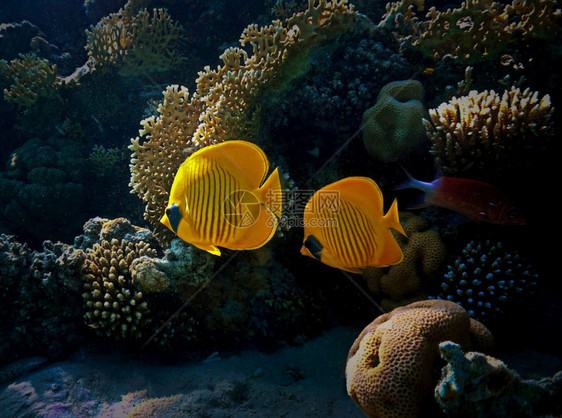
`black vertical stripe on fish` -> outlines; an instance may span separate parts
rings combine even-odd
[[[341,212],[337,214],[336,213],[335,217],[337,221],[336,227],[330,229],[333,238],[334,244],[334,249],[339,258],[348,264],[346,247],[342,233],[342,220],[340,214]]]
[[[317,260],[321,261],[321,254],[323,247],[319,240],[313,235],[309,235],[306,240],[304,244],[305,246],[309,251]]]
[[[367,258],[366,255],[366,249],[364,245],[362,234],[358,224],[357,217],[357,210],[355,206],[347,203],[348,208],[347,212],[349,217],[351,221],[350,226],[350,231],[353,237],[352,243],[354,250],[354,266],[365,266]]]
[[[352,221],[349,216],[349,208],[346,202],[343,202],[344,204],[339,213],[342,220],[343,227],[340,228],[343,242],[344,242],[344,250],[346,261],[348,265],[355,265],[355,246],[353,242],[354,241],[353,237],[351,233],[351,225]]]
[[[370,255],[374,254],[375,249],[370,238],[372,232],[372,227],[369,222],[367,218],[358,208],[354,207],[355,218],[357,230],[357,236],[358,242],[362,249],[363,255],[363,262],[366,263],[370,260]]]
[[[208,201],[208,205],[206,208],[205,231],[205,235],[210,242],[214,242],[213,229],[213,224],[215,221],[215,197],[217,189],[216,184],[216,171],[214,166],[208,173],[208,194],[209,196]]]
[[[217,242],[223,243],[226,242],[225,232],[228,224],[228,219],[226,218],[228,213],[227,199],[231,198],[230,197],[230,185],[227,178],[226,174],[223,169],[220,165],[216,168],[219,176],[220,182],[223,186],[221,195],[217,207],[218,218],[220,222],[217,226]]]
[[[220,210],[222,197],[224,192],[224,185],[220,170],[218,164],[214,171],[214,189],[213,212],[213,221],[211,225],[211,235],[213,238],[214,242],[219,243],[220,228],[223,221]]]
[[[200,232],[201,237],[208,242],[209,238],[205,234],[205,226],[204,224],[207,217],[206,214],[209,202],[209,174],[211,167],[209,167],[209,164],[205,164],[201,181],[201,195],[202,193],[201,205],[198,209],[199,225],[202,225]]]

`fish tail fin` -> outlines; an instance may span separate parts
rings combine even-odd
[[[413,188],[427,193],[429,191],[433,188],[433,184],[431,183],[421,181],[415,178],[402,166],[401,167],[402,169],[407,176],[407,180],[401,183],[394,187],[394,190],[401,190],[411,188]]]
[[[397,200],[395,199],[392,204],[390,208],[384,217],[385,220],[388,227],[394,229],[402,234],[402,235],[407,236],[407,235],[402,226],[399,219],[398,206]]]
[[[273,213],[278,217],[276,218],[281,218],[282,214],[283,204],[283,190],[279,170],[280,169],[276,168],[269,177],[259,189],[263,196],[263,200],[262,200],[269,209]]]

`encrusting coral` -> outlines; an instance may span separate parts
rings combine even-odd
[[[502,170],[522,170],[535,163],[540,156],[544,156],[545,149],[554,137],[553,108],[548,94],[541,98],[538,93],[527,88],[523,91],[513,87],[501,94],[491,91],[478,92],[472,89],[466,96],[454,97],[449,101],[429,111],[430,120],[424,120],[425,127],[432,144],[431,152],[434,156],[436,163],[444,173],[460,177],[478,178],[493,183],[507,174]]]
[[[538,275],[530,265],[526,264],[524,258],[515,250],[510,250],[500,242],[494,243],[490,241],[480,242],[471,241],[465,247],[452,265],[448,265],[438,298],[456,302],[465,308],[470,316],[485,323],[498,319],[518,302],[532,294],[537,284]]]
[[[176,170],[194,148],[231,139],[251,140],[256,138],[261,97],[267,89],[279,88],[304,71],[309,49],[335,34],[353,28],[354,8],[344,0],[310,0],[307,9],[294,15],[285,21],[273,21],[271,25],[263,27],[251,24],[242,33],[240,43],[242,47],[249,45],[252,53],[237,47],[228,48],[220,57],[222,64],[214,71],[208,66],[198,75],[196,90],[191,96],[186,88],[175,85],[168,87],[164,93],[164,102],[158,107],[158,117],[149,117],[141,122],[140,136],[132,140],[131,179],[132,192],[138,194],[146,203],[145,216],[155,227],[160,237],[164,237],[165,231],[159,222],[168,199],[168,195]]]
[[[449,417],[489,417],[510,416],[525,417],[548,416],[560,416],[562,409],[560,398],[562,394],[562,370],[551,377],[539,379],[524,379],[514,370],[509,369],[505,363],[494,357],[478,352],[468,352],[464,353],[462,347],[450,341],[439,343],[440,356],[448,363],[442,370],[442,377],[435,389],[435,397],[443,412]]]
[[[378,317],[361,332],[350,349],[346,367],[346,382],[348,394],[367,416],[381,418],[398,417],[403,418],[420,416],[425,412],[429,412],[434,402],[432,395],[435,382],[433,376],[438,357],[438,344],[444,341],[454,341],[466,348],[487,351],[493,347],[493,339],[489,331],[482,325],[471,319],[463,308],[453,302],[433,300],[415,302],[409,305],[397,308]]]
[[[378,160],[386,163],[397,161],[418,148],[426,138],[422,121],[427,112],[424,107],[424,90],[422,84],[416,80],[405,80],[388,83],[380,91],[375,105],[364,112],[363,117],[363,140],[368,153]]]
[[[393,233],[403,252],[404,257],[402,263],[386,268],[368,268],[363,271],[363,275],[369,289],[374,295],[382,296],[381,305],[386,310],[390,310],[398,306],[418,300],[425,299],[431,284],[437,280],[445,261],[446,249],[437,230],[428,229],[428,223],[425,219],[410,212],[401,212],[400,217],[402,225],[408,237]]]

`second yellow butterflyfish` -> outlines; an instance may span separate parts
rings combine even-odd
[[[406,235],[400,223],[395,199],[386,215],[383,212],[383,196],[379,187],[372,179],[365,177],[348,177],[328,185],[317,191],[307,203],[304,213],[304,239],[301,254],[314,258],[330,266],[354,273],[361,273],[361,269],[367,267],[382,267],[400,263],[403,258],[401,249],[390,231],[391,228]]]
[[[260,248],[268,242],[276,232],[283,205],[282,188],[277,167],[265,181],[269,168],[269,162],[263,150],[253,143],[239,140],[232,140],[202,148],[187,158],[178,170],[171,188],[169,202],[161,222],[186,242],[215,255],[221,255],[219,247],[237,250],[246,250]]]

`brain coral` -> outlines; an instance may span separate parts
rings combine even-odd
[[[381,315],[365,328],[354,342],[349,352],[346,369],[346,381],[348,394],[368,417],[397,417],[401,418],[421,416],[433,402],[432,394],[435,383],[433,376],[434,368],[439,355],[438,348],[439,343],[450,340],[470,349],[476,341],[482,341],[485,346],[476,349],[489,349],[493,343],[492,336],[485,327],[470,318],[465,310],[454,302],[432,300],[416,302],[396,309],[389,313]]]
[[[423,104],[424,92],[422,84],[416,80],[405,80],[403,81],[396,81],[386,84],[381,90],[374,106],[366,110],[363,115],[363,138],[366,149],[370,155],[383,162],[391,162],[396,161],[415,150],[426,138],[422,120],[427,115]]]
[[[398,234],[394,235],[404,254],[404,260],[399,264],[385,268],[368,268],[363,271],[363,275],[371,292],[382,297],[381,304],[384,309],[389,310],[401,305],[425,298],[427,289],[435,280],[443,267],[446,253],[445,246],[438,232],[428,228],[428,224],[425,219],[410,212],[400,212],[400,218],[407,237]]]

